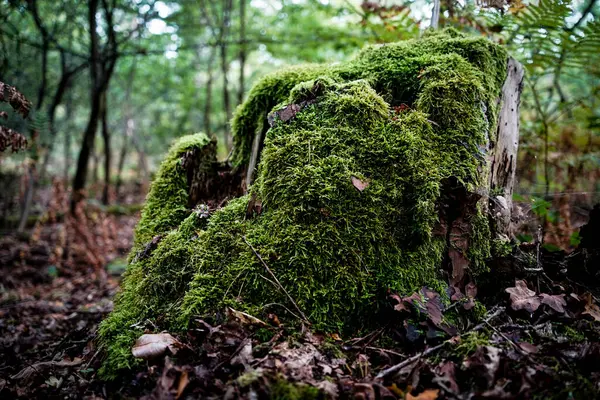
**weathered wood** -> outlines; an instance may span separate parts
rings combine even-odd
[[[507,77],[502,90],[500,101],[501,105],[497,126],[496,137],[492,139],[492,147],[489,155],[490,169],[488,185],[489,195],[489,211],[495,223],[494,231],[497,237],[511,237],[510,227],[513,191],[514,187],[519,137],[519,110],[524,70],[521,64],[513,58],[509,58],[507,66]]]

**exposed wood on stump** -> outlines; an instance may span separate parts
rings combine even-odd
[[[495,234],[511,237],[510,227],[513,189],[514,185],[519,137],[519,110],[524,72],[522,65],[512,58],[508,59],[507,77],[502,90],[501,103],[494,146],[490,154],[491,160],[489,182],[490,212],[495,223]]]
[[[196,148],[187,152],[183,155],[181,160],[183,168],[187,171],[188,197],[188,207],[193,208],[197,205],[203,203],[210,203],[215,207],[222,206],[225,201],[239,196],[243,194],[242,176],[231,169],[228,165],[218,162],[216,158],[216,150],[217,142],[213,139],[210,143],[202,148]]]

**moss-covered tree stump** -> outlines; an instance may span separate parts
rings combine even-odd
[[[451,30],[416,40],[366,48],[347,64],[290,68],[259,80],[233,119],[235,143],[232,171],[225,171],[215,160],[214,142],[201,134],[183,138],[172,147],[152,187],[136,233],[135,244],[114,312],[101,324],[100,339],[107,351],[103,373],[110,378],[120,369],[132,366],[131,345],[144,330],[184,330],[192,317],[216,314],[227,306],[259,316],[275,312],[284,323],[308,322],[317,330],[352,333],[375,326],[389,291],[407,295],[425,285],[444,293],[459,290],[485,273],[492,246],[507,238],[518,131],[518,108],[522,71],[502,48],[482,38],[466,37]],[[248,187],[248,194],[237,196]]]

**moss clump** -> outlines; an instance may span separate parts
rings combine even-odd
[[[172,315],[192,278],[194,269],[189,262],[191,252],[206,221],[187,209],[188,196],[187,181],[187,173],[182,165],[182,157],[186,152],[196,149],[202,149],[215,145],[206,135],[200,133],[182,138],[173,145],[160,168],[150,190],[144,210],[135,232],[135,242],[130,257],[130,262],[124,275],[121,292],[115,298],[115,309],[100,326],[99,335],[100,341],[109,348],[108,355],[101,372],[108,378],[113,378],[118,370],[132,367],[135,362],[131,355],[131,347],[136,338],[142,334],[147,324],[167,324],[167,316]],[[155,239],[155,248],[147,248],[147,243],[159,234],[160,240]]]
[[[496,238],[492,240],[491,246],[491,250],[492,254],[496,257],[506,257],[511,254],[513,250],[513,246],[509,239],[504,239],[500,238]]]
[[[131,254],[133,255],[156,235],[162,234],[178,227],[183,220],[189,215],[188,202],[188,177],[183,165],[182,157],[188,152],[195,150],[206,150],[207,156],[202,159],[202,163],[199,168],[203,168],[204,165],[213,165],[216,160],[216,141],[210,139],[203,133],[196,134],[182,137],[173,144],[153,181],[139,222],[135,231],[134,248]]]
[[[278,379],[269,386],[269,398],[275,400],[308,400],[324,398],[318,388],[302,383],[295,383],[289,382],[284,379]]]
[[[254,134],[259,128],[267,133],[256,180],[248,195],[233,200],[212,215],[207,223],[186,209],[186,180],[177,163],[183,149],[180,144],[170,152],[152,188],[136,238],[137,249],[158,234],[164,235],[153,252],[145,258],[133,257],[114,311],[100,328],[100,338],[109,352],[103,371],[106,377],[131,364],[130,347],[143,328],[175,330],[185,328],[191,316],[215,313],[228,306],[260,316],[273,311],[287,324],[295,322],[299,313],[290,296],[316,329],[351,333],[374,326],[388,290],[408,294],[426,285],[442,293],[445,286],[440,270],[449,238],[434,235],[443,181],[451,176],[466,187],[476,187],[486,178],[479,174],[484,164],[483,151],[497,111],[497,100],[504,77],[506,53],[490,42],[449,32],[420,40],[364,49],[352,62],[334,67],[313,66],[288,70],[265,78],[253,89],[246,103],[239,108],[232,124],[236,137],[236,161],[243,166]],[[484,271],[483,262],[489,255],[489,227],[483,215],[476,215],[469,241],[474,249],[467,254],[475,273]],[[285,109],[290,102],[296,104],[293,118],[274,117],[271,128],[266,132],[266,112]],[[250,199],[262,202],[262,212],[247,217]],[[206,146],[208,142],[198,136],[193,145]]]
[[[468,157],[481,152],[477,145],[483,143],[489,132],[494,132],[497,113],[496,101],[505,78],[507,55],[504,49],[482,37],[464,36],[451,28],[442,31],[429,33],[425,38],[389,44],[367,46],[352,60],[346,63],[334,65],[311,65],[290,68],[264,77],[252,88],[246,101],[238,107],[232,121],[234,144],[233,163],[242,167],[248,164],[254,135],[268,127],[267,116],[274,106],[288,99],[289,92],[295,85],[324,76],[345,81],[364,79],[393,107],[402,104],[415,105],[448,133],[447,140],[455,144],[462,143],[461,153]]]

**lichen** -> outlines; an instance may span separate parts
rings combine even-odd
[[[506,58],[505,51],[485,39],[466,37],[452,31],[414,41],[368,47],[349,63],[333,66],[311,66],[286,70],[262,79],[252,90],[247,101],[239,107],[232,123],[236,144],[234,162],[245,165],[257,129],[267,133],[255,182],[248,195],[232,200],[206,220],[187,210],[187,183],[177,161],[188,146],[207,146],[205,135],[178,143],[171,151],[154,182],[136,234],[135,255],[158,234],[163,236],[147,257],[132,256],[114,311],[100,327],[100,339],[108,351],[103,372],[108,378],[120,368],[131,366],[130,346],[144,328],[182,330],[193,316],[214,314],[227,306],[259,316],[275,312],[285,324],[296,324],[304,314],[314,329],[351,334],[376,325],[388,291],[409,294],[426,285],[443,294],[446,285],[440,271],[447,248],[447,237],[433,234],[438,219],[443,179],[453,177],[467,188],[481,185],[488,132],[493,132],[499,92],[504,78]],[[473,275],[485,271],[485,259],[490,256],[489,226],[482,212],[472,216],[469,257]],[[273,126],[267,130],[267,113],[296,103],[294,116],[270,119]],[[261,203],[261,212],[248,213],[250,200]]]

